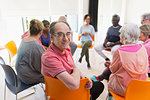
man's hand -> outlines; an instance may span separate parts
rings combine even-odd
[[[93,85],[92,81],[91,80],[90,78],[89,81],[86,83],[85,88],[87,89],[91,89]]]
[[[102,45],[106,48],[107,48],[107,44],[105,43]]]
[[[107,61],[104,63],[105,67],[109,67],[111,63],[110,61]]]

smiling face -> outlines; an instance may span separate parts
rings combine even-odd
[[[114,26],[118,26],[119,21],[115,16],[112,20],[113,27]]]
[[[68,26],[64,23],[60,22],[59,22],[55,24],[54,29],[55,27],[55,32],[52,37],[53,44],[61,51],[63,51],[69,47],[70,39],[70,30]]]
[[[144,35],[141,31],[139,39],[144,42],[150,37],[146,35]]]
[[[87,16],[85,20],[85,21],[88,25],[90,22],[90,16]]]

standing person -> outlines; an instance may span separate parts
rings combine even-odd
[[[126,89],[129,83],[132,79],[145,80],[149,79],[148,78],[147,74],[148,70],[148,58],[147,53],[145,47],[141,44],[137,44],[139,38],[140,32],[140,30],[137,25],[133,24],[125,24],[120,30],[121,34],[120,35],[120,39],[121,41],[124,45],[118,49],[114,52],[113,57],[112,63],[108,61],[105,63],[107,63],[107,67],[109,67],[112,73],[110,76],[108,84],[109,91],[110,90],[116,94],[121,96],[125,96]]]
[[[93,26],[91,25],[90,24],[90,14],[89,16],[88,14],[84,16],[84,20],[85,24],[82,26],[81,26],[79,34],[79,36],[81,39],[80,38],[82,48],[81,55],[79,59],[80,64],[82,61],[83,56],[85,55],[85,58],[87,63],[87,67],[90,68],[91,67],[89,59],[89,51],[88,46],[89,48],[92,44],[92,37],[95,35],[95,31]]]
[[[104,54],[102,51],[102,50],[107,49],[111,49],[111,53],[113,54],[113,53],[116,49],[120,47],[121,43],[120,42],[120,36],[119,38],[120,32],[119,31],[121,27],[119,24],[120,18],[119,16],[115,14],[115,15],[112,16],[112,22],[113,26],[109,27],[107,33],[106,37],[103,44],[101,44],[98,46],[94,48],[99,55],[103,57],[106,61],[110,61],[110,59],[106,56]]]
[[[77,44],[74,43],[73,38],[73,32],[71,32],[71,40],[69,45],[71,49],[71,51],[72,57],[75,52],[77,48]],[[58,21],[68,22],[67,21],[65,16],[60,16]]]
[[[43,32],[40,38],[40,40],[45,49],[47,49],[47,48],[50,44],[51,43],[49,31],[49,24],[50,24],[47,20],[43,20],[42,22],[44,26]]]
[[[50,33],[52,37],[52,42],[51,44],[45,52],[43,53],[42,58],[42,74],[46,76],[57,78],[61,81],[70,89],[77,89],[79,88],[80,80],[81,78],[85,78],[84,77],[77,67],[75,65],[70,51],[69,46],[71,35],[71,31],[69,27],[71,27],[65,22],[53,22],[50,26]],[[90,79],[89,81],[84,88],[86,88],[92,90],[90,91],[92,99],[92,100],[96,100],[103,91],[104,87],[103,83],[99,82],[92,82]],[[93,83],[93,87],[92,85]]]
[[[149,64],[148,77],[150,77],[150,24],[142,24],[144,25],[140,26],[140,29],[141,31],[139,39],[144,42],[143,44],[147,51],[148,56]]]
[[[42,33],[43,27],[44,29],[43,23],[38,20],[34,19],[30,21],[29,35],[30,33],[29,37],[25,38],[23,38],[20,45],[17,53],[17,57],[16,61],[15,68],[17,72],[18,77],[25,83],[28,84],[34,84],[44,82],[44,79],[42,74],[41,73],[41,57],[44,51],[43,47],[41,46],[37,40],[39,40],[40,37]]]

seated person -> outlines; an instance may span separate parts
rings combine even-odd
[[[42,56],[42,74],[46,76],[57,78],[65,84],[68,88],[73,89],[77,89],[79,88],[80,80],[81,78],[85,78],[84,77],[77,67],[75,65],[70,51],[69,46],[71,35],[71,31],[69,27],[71,27],[65,22],[53,22],[50,26],[50,33],[52,37],[52,42],[50,46],[48,47],[47,51],[44,52]],[[103,83],[99,82],[92,82],[90,79],[89,82],[86,84],[85,88],[92,90],[90,91],[92,100],[96,100],[103,91],[104,87]],[[92,85],[93,83],[93,87]]]
[[[113,55],[112,63],[109,61],[108,60],[105,64],[107,68],[108,67],[112,73],[110,76],[108,83],[108,87],[109,89],[110,90],[116,94],[121,96],[125,96],[126,88],[131,80],[134,79],[143,80],[147,80],[148,78],[147,74],[148,70],[148,58],[147,53],[145,47],[141,44],[137,44],[140,33],[140,31],[137,25],[133,24],[128,24],[124,26],[120,29],[121,34],[120,35],[120,40],[124,45],[116,50]]]
[[[79,59],[80,64],[82,62],[82,58],[84,57],[85,54],[85,59],[87,63],[87,68],[91,68],[90,62],[89,59],[89,49],[88,49],[92,44],[93,40],[92,42],[92,38],[95,34],[95,30],[93,26],[91,24],[90,26],[91,19],[90,15],[87,14],[84,16],[84,20],[85,24],[81,26],[79,34],[79,36],[81,39],[80,40],[82,48],[81,54],[79,55],[81,55]]]
[[[40,44],[37,40],[39,39],[42,33],[43,27],[44,29],[43,23],[38,20],[34,19],[30,21],[30,27],[29,32],[30,36],[26,38],[23,38],[20,45],[17,53],[17,57],[15,67],[18,77],[25,83],[28,84],[34,84],[44,82],[44,79],[42,74],[41,73],[41,57],[44,51],[43,47]]]
[[[150,24],[142,24],[144,25],[140,26],[140,29],[141,31],[139,39],[144,42],[143,44],[147,51],[148,56],[149,64],[148,77],[150,77]]]
[[[77,44],[74,43],[73,38],[73,32],[71,32],[71,38],[69,46],[70,46],[71,50],[71,51],[72,57],[75,52],[77,48]],[[58,21],[68,22],[67,21],[67,20],[65,16],[60,16]]]
[[[110,61],[110,59],[106,56],[105,55],[102,51],[102,50],[107,49],[111,49],[111,53],[113,54],[113,53],[116,49],[120,47],[120,45],[121,45],[119,36],[120,34],[119,29],[120,31],[121,26],[118,24],[120,20],[120,17],[119,16],[115,14],[115,15],[112,16],[112,22],[113,26],[109,27],[107,33],[106,37],[103,44],[101,44],[98,46],[94,48],[99,55],[103,57],[106,61]]]
[[[43,32],[40,38],[40,40],[45,49],[47,49],[47,48],[50,44],[51,43],[49,31],[49,24],[50,24],[47,20],[43,20],[42,22],[44,26]]]

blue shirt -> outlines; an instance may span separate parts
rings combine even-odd
[[[119,38],[120,32],[119,31],[122,26],[118,25],[117,27],[112,26],[108,28],[107,35],[108,37],[109,35],[108,40],[108,42],[115,42],[120,41],[120,36]]]
[[[81,26],[79,34],[81,34],[85,32],[89,32],[94,35],[95,35],[95,31],[93,26],[91,25],[87,26]],[[83,36],[82,34],[80,41],[86,41],[91,40],[92,42],[92,37],[88,34],[84,34]]]
[[[49,45],[50,39],[49,32],[47,32],[47,38],[44,37],[42,33],[41,38],[42,45],[46,46],[47,48]]]

